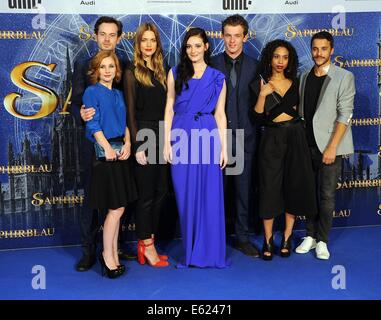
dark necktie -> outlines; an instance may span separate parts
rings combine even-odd
[[[232,67],[230,73],[230,80],[233,88],[235,88],[237,83],[237,77],[236,66],[237,60],[231,60],[232,64]]]

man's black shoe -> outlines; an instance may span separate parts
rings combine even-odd
[[[118,253],[119,259],[124,260],[136,260],[137,258],[138,257],[134,254],[132,253],[128,253],[125,251],[121,250],[120,249]]]
[[[95,254],[93,255],[88,255],[84,254],[76,266],[76,270],[80,272],[86,271],[90,269],[95,263],[96,262],[96,258]]]
[[[245,255],[250,256],[255,258],[260,256],[258,249],[253,245],[249,242],[237,242],[236,248],[245,254]]]

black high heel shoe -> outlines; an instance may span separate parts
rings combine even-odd
[[[274,248],[273,240],[273,236],[271,236],[268,243],[265,236],[264,241],[262,249],[262,256],[263,260],[269,261],[272,260],[273,256]],[[270,253],[270,255],[265,255],[265,253]]]
[[[285,240],[285,237],[283,233],[283,236],[280,248],[280,256],[283,257],[288,257],[291,255],[292,245],[292,234],[289,236],[287,240]],[[281,251],[283,250],[288,250],[286,251]]]
[[[116,278],[120,276],[125,272],[120,270],[122,269],[116,268],[118,269],[109,269],[106,264],[102,252],[99,256],[99,260],[101,267],[101,273],[103,277],[106,274],[108,278],[112,279]]]
[[[122,265],[118,265],[117,267],[120,271],[124,273],[126,269],[125,266],[126,265],[120,264]]]

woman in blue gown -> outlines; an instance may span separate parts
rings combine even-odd
[[[223,73],[208,66],[210,52],[208,40],[204,30],[199,28],[191,28],[186,34],[182,44],[180,65],[171,69],[168,75],[168,89],[165,116],[165,133],[164,156],[165,160],[171,163],[172,177],[179,214],[183,245],[185,257],[177,267],[186,267],[190,266],[223,268],[227,266],[224,209],[223,180],[222,171],[227,163],[226,121],[225,108],[226,87]]]

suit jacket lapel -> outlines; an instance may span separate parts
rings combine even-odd
[[[304,102],[305,92],[306,80],[310,71],[309,71],[302,74],[300,82],[300,97],[299,106],[300,110],[299,114],[303,117],[304,117]]]
[[[238,83],[238,89],[239,91],[238,100],[241,95],[241,93],[244,88],[245,87],[241,84],[245,84],[247,83],[246,78],[248,76],[248,72],[245,70],[249,70],[249,69],[247,65],[247,59],[244,53],[240,74],[240,75]]]
[[[223,53],[218,56],[217,65],[218,63],[218,68],[225,76],[227,82],[228,80],[229,74],[228,76],[225,64],[224,53]]]

